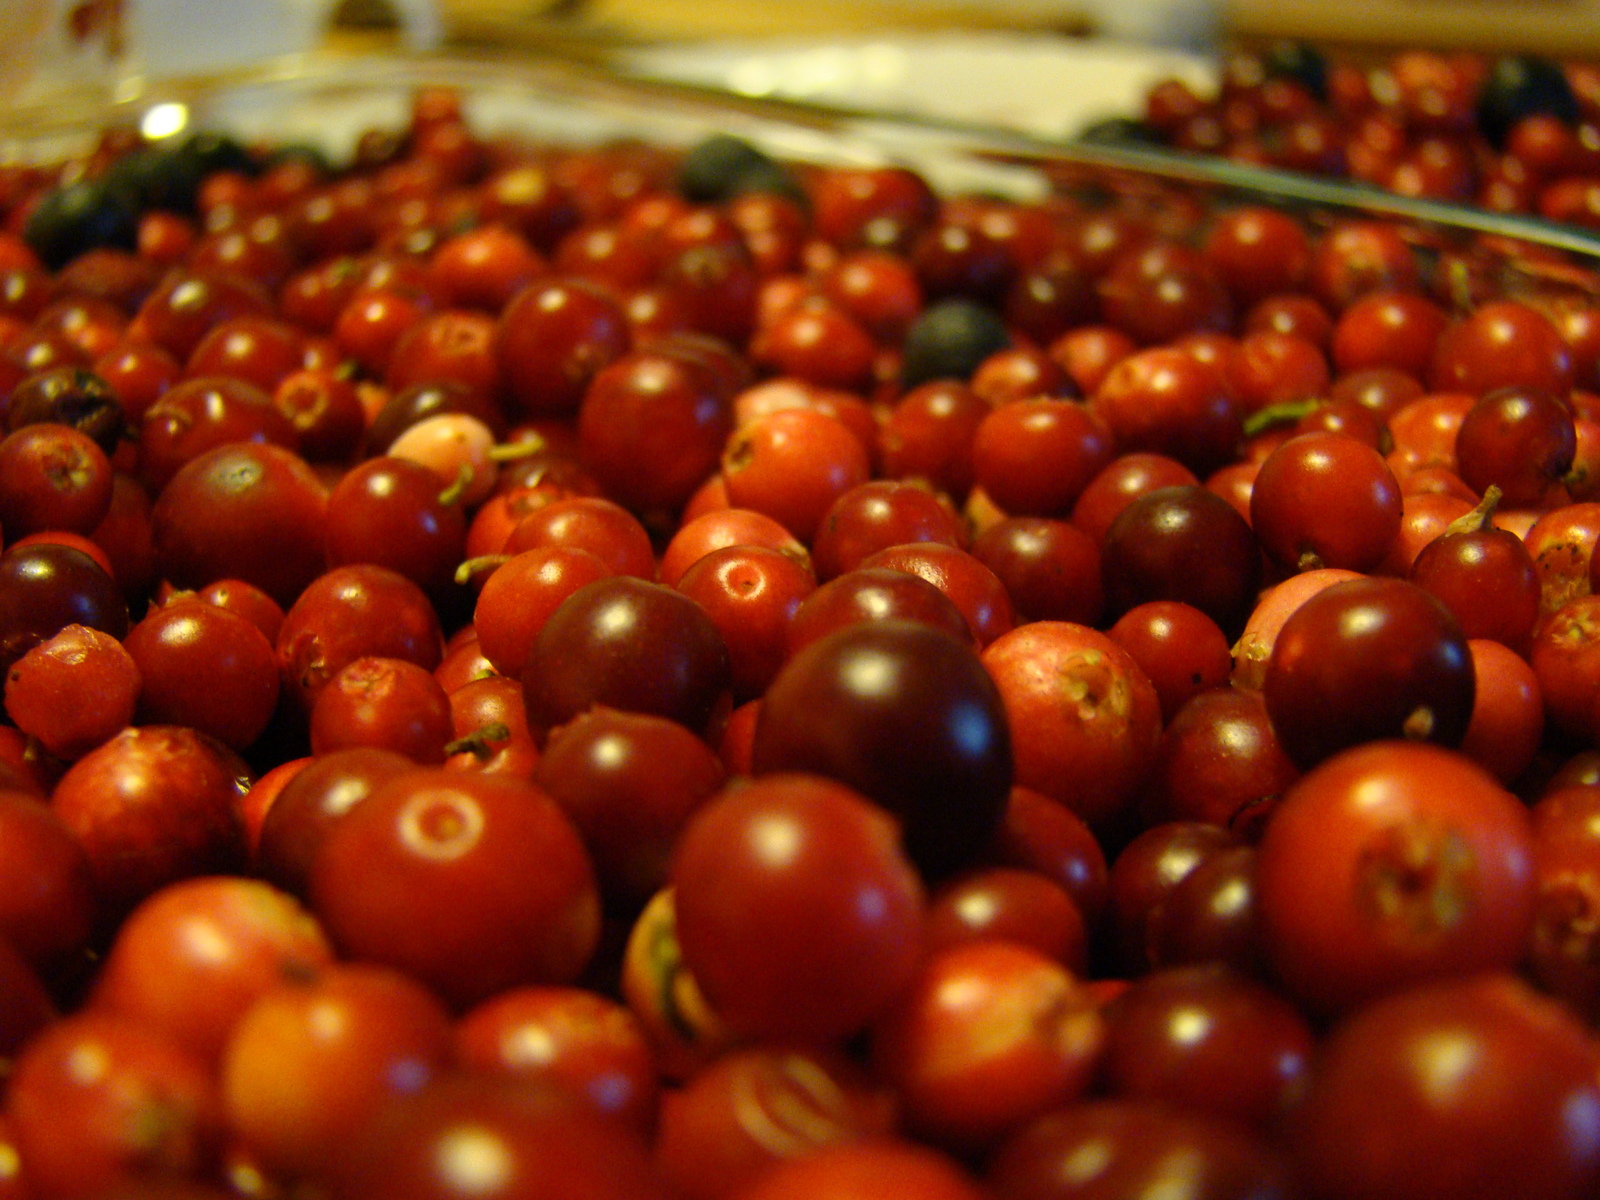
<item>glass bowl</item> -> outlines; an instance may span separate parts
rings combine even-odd
[[[647,77],[624,64],[529,53],[353,56],[325,53],[274,60],[244,71],[150,82],[115,100],[86,92],[0,115],[0,162],[59,162],[88,152],[108,126],[134,126],[153,139],[198,129],[228,132],[244,141],[314,144],[336,160],[348,155],[365,130],[401,128],[418,88],[440,85],[458,90],[473,127],[489,137],[508,136],[578,146],[628,140],[684,149],[713,133],[737,134],[784,160],[831,165],[902,165],[918,171],[942,194],[981,193],[1025,202],[1065,196],[1089,204],[1116,201],[1147,207],[1164,203],[1211,208],[1243,203],[1268,204],[1291,211],[1315,229],[1351,219],[1400,221],[1426,260],[1439,264],[1435,290],[1462,308],[1490,294],[1555,296],[1600,303],[1600,234],[1533,218],[1402,196],[1362,185],[1087,135],[1069,140],[922,115],[740,94],[722,87]]]

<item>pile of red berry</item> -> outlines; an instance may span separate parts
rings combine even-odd
[[[682,151],[626,142],[578,148],[477,133],[451,90],[418,93],[406,128],[363,135],[350,163],[201,133],[154,145],[118,129],[81,160],[0,170],[0,649],[7,723],[0,728],[0,1200],[117,1196],[460,1200],[894,1200],[1594,1198],[1600,1183],[1600,293],[1579,269],[1558,293],[1498,295],[1488,247],[1347,213],[1314,228],[1264,204],[1224,206],[1117,186],[1035,202],[937,194],[909,168],[789,164],[724,134]]]
[[[1263,52],[1239,52],[1225,59],[1216,94],[1204,94],[1180,79],[1167,79],[1150,88],[1141,121],[1117,123],[1101,132],[1148,139],[1189,151],[1223,156],[1242,162],[1348,178],[1406,195],[1480,205],[1494,211],[1530,215],[1600,229],[1600,68],[1588,63],[1557,63],[1531,56],[1488,57],[1468,52],[1405,51],[1376,64],[1328,56],[1303,44],[1287,43]]]

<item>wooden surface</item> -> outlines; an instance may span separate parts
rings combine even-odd
[[[497,31],[520,30],[523,36],[633,42],[773,37],[819,37],[958,28],[987,29],[1036,29],[1042,32],[1082,34],[1090,31],[1089,22],[1068,0],[1059,5],[995,0],[551,0],[543,10],[505,0],[443,0],[448,25],[475,40],[489,40]]]
[[[1519,51],[1558,57],[1600,57],[1600,0],[1328,0],[1225,0],[1224,23],[1234,36],[1263,39],[1293,37],[1335,45],[1393,48],[1414,46],[1469,49],[1493,53]]]
[[[1073,33],[1093,32],[1095,10],[1107,0],[438,0],[448,23],[472,40],[493,39],[497,30],[518,30],[523,38],[626,42],[771,36],[811,37],[944,28],[1015,29]],[[1291,36],[1349,48],[1452,47],[1492,52],[1523,51],[1562,57],[1600,58],[1600,0],[1215,0],[1224,35],[1252,42]]]

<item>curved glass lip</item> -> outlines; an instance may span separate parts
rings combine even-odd
[[[919,115],[763,97],[748,97],[722,88],[630,77],[631,83],[667,86],[677,93],[746,104],[772,115],[843,123],[852,133],[891,143],[914,137],[925,143],[1023,166],[1074,166],[1116,170],[1273,201],[1410,221],[1521,241],[1593,259],[1600,266],[1600,233],[1532,216],[1497,212],[1474,206],[1394,193],[1371,185],[1232,161],[1224,158],[1138,144],[1112,144],[1081,139],[1056,141],[1020,131]]]
[[[1049,174],[1079,167],[1208,188],[1229,197],[1344,215],[1411,221],[1429,227],[1520,242],[1573,256],[1583,268],[1600,270],[1600,233],[1539,218],[1387,192],[1377,187],[1150,146],[1055,140],[1007,129],[906,113],[737,93],[726,88],[648,76],[601,60],[522,52],[447,52],[443,53],[352,55],[324,51],[274,60],[244,70],[180,79],[124,82],[121,95],[75,93],[0,114],[0,163],[62,155],[64,146],[82,145],[108,125],[138,125],[162,105],[183,105],[196,127],[226,111],[247,112],[251,104],[324,97],[329,101],[387,90],[398,94],[431,85],[455,86],[470,94],[492,92],[556,127],[600,120],[615,134],[632,131],[681,143],[712,130],[742,134],[771,146],[828,161],[901,162],[914,167],[958,161],[1006,170]]]

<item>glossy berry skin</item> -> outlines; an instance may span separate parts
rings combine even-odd
[[[131,1177],[177,1180],[196,1176],[213,1162],[222,1140],[222,1114],[215,1082],[204,1060],[158,1032],[105,1013],[82,1012],[59,1021],[33,1039],[18,1058],[7,1097],[17,1146],[29,1164],[30,1184],[37,1196],[68,1196],[126,1185]],[[100,1065],[96,1073],[74,1072],[71,1064],[86,1057]]]
[[[447,309],[422,315],[396,339],[381,375],[391,392],[446,379],[491,399],[498,395],[501,384],[499,364],[494,352],[494,322],[486,313]]]
[[[1221,849],[1201,862],[1173,888],[1147,925],[1151,962],[1157,967],[1219,962],[1253,978],[1269,978],[1260,930],[1254,882],[1254,867],[1258,853],[1254,845],[1246,844]]]
[[[946,379],[923,385],[904,394],[879,424],[876,437],[876,456],[884,476],[897,479],[920,478],[953,497],[965,497],[974,482],[974,435],[992,409],[985,400],[964,384]]]
[[[397,751],[357,747],[312,758],[287,781],[262,818],[253,856],[254,870],[270,882],[303,898],[306,894],[311,863],[328,831],[344,814],[371,794],[381,782],[416,766]]]
[[[1169,723],[1192,697],[1227,683],[1232,667],[1230,643],[1217,623],[1197,608],[1179,601],[1159,600],[1142,603],[1125,612],[1106,632],[1134,658],[1156,689],[1161,701],[1163,724]]]
[[[998,228],[999,221],[984,221],[982,205],[943,205],[933,224],[921,233],[907,254],[925,294],[934,300],[957,295],[993,302],[1006,292],[1015,272],[1015,260],[1007,251]]]
[[[922,1200],[983,1200],[987,1193],[957,1158],[908,1139],[891,1137],[865,1139],[845,1145],[828,1147],[777,1166],[737,1194],[740,1200],[795,1200],[823,1195],[847,1196],[861,1200],[891,1200],[896,1197],[915,1196]]]
[[[890,1136],[896,1127],[894,1095],[845,1056],[828,1050],[809,1050],[767,1043],[730,1051],[696,1074],[684,1088],[670,1091],[662,1098],[660,1130],[655,1144],[658,1171],[684,1200],[707,1199],[737,1193],[779,1164],[805,1158],[828,1147]]]
[[[595,1110],[647,1134],[655,1128],[660,1089],[656,1071],[656,1056],[640,1021],[622,1004],[585,987],[535,985],[507,990],[464,1013],[451,1033],[456,1064],[530,1082],[560,1084],[592,1105]]]
[[[403,458],[381,455],[362,462],[343,475],[329,493],[324,539],[329,566],[371,562],[395,570],[432,594],[439,594],[449,583],[464,554],[466,523],[461,505],[446,501],[447,489],[430,468]]]
[[[1389,458],[1397,470],[1408,475],[1420,468],[1442,468],[1456,473],[1455,444],[1461,422],[1477,401],[1472,393],[1457,391],[1427,393],[1404,404],[1390,415],[1387,423],[1393,446]]]
[[[1328,390],[1329,372],[1325,356],[1317,345],[1301,337],[1272,330],[1245,334],[1222,367],[1234,389],[1242,409],[1255,414],[1273,405],[1323,396]]]
[[[1089,625],[1097,624],[1105,608],[1099,549],[1090,536],[1068,521],[1047,518],[1007,517],[986,528],[973,540],[970,551],[1002,580],[1021,623],[1031,620],[1064,620]]]
[[[735,507],[719,509],[684,522],[663,549],[657,571],[657,580],[669,586],[677,586],[687,571],[701,558],[718,550],[736,546],[764,548],[782,553],[809,573],[811,557],[805,547],[777,521],[761,513]]]
[[[796,608],[785,631],[786,657],[791,657],[815,641],[842,628],[862,622],[901,619],[917,621],[940,629],[963,641],[970,639],[970,627],[958,606],[935,585],[917,575],[888,568],[859,568],[847,571],[815,589]]]
[[[305,335],[293,326],[277,320],[243,317],[224,322],[212,328],[195,348],[185,366],[186,377],[223,376],[244,380],[270,393],[291,372],[301,366],[305,353]]]
[[[111,463],[98,444],[87,434],[67,425],[42,423],[23,426],[0,441],[0,527],[11,540],[42,530],[61,530],[89,534],[109,511],[112,483]]]
[[[678,590],[702,606],[719,628],[729,656],[732,689],[736,700],[752,699],[763,693],[781,668],[788,652],[787,633],[800,607],[817,587],[808,565],[779,550],[759,546],[737,545],[717,549],[697,560],[676,584]]]
[[[1108,929],[1112,959],[1118,970],[1131,977],[1142,975],[1157,964],[1154,928],[1163,915],[1168,902],[1183,882],[1207,864],[1240,846],[1240,835],[1219,825],[1200,820],[1179,820],[1150,825],[1122,845],[1110,863],[1108,878]]]
[[[502,419],[496,407],[483,395],[457,380],[444,379],[403,388],[391,394],[386,389],[387,400],[369,420],[362,443],[363,454],[370,457],[385,454],[407,430],[431,417],[450,414],[465,414],[476,418],[492,428],[500,428]]]
[[[124,644],[139,668],[143,682],[140,698],[141,719],[148,723],[170,723],[196,728],[238,751],[250,746],[263,732],[275,711],[280,689],[280,678],[274,648],[262,631],[243,617],[216,605],[180,599],[152,611],[131,630]]]
[[[310,462],[346,462],[359,446],[365,433],[366,417],[356,385],[328,368],[307,368],[290,372],[273,391],[273,405],[289,419],[295,430],[300,453]]]
[[[1308,433],[1287,441],[1264,460],[1253,484],[1250,506],[1251,524],[1264,550],[1288,572],[1330,567],[1368,572],[1382,562],[1399,531],[1402,497],[1396,478],[1376,450],[1354,439],[1331,433]]]
[[[1167,1103],[1178,1109],[1231,1120],[1270,1133],[1291,1113],[1310,1077],[1316,1040],[1310,1023],[1291,1002],[1264,984],[1216,963],[1159,969],[1135,981],[1107,1007],[1107,1040],[1101,1071],[1112,1095]]]
[[[1225,330],[1232,322],[1232,306],[1229,295],[1214,270],[1201,254],[1171,240],[1155,239],[1122,255],[1096,283],[1101,307],[1109,323],[1126,332],[1142,345],[1169,343],[1188,333]]]
[[[1181,350],[1162,346],[1141,351],[1116,363],[1090,397],[1089,408],[1110,430],[1119,453],[1146,452],[1170,456],[1203,477],[1232,459],[1242,435],[1241,419],[1229,389],[1217,371]]]
[[[613,501],[599,496],[564,496],[536,506],[519,521],[506,538],[502,551],[513,556],[529,550],[555,546],[586,551],[600,559],[612,572],[647,580],[655,578],[655,558],[648,531],[632,513]]]
[[[309,716],[311,748],[314,755],[359,746],[397,751],[419,764],[436,765],[443,763],[454,730],[450,702],[441,685],[425,667],[400,659],[369,656],[353,660],[332,677],[313,703]]]
[[[1572,415],[1566,404],[1554,394],[1530,388],[1507,387],[1488,392],[1466,413],[1456,437],[1456,460],[1462,480],[1480,495],[1491,486],[1499,487],[1507,507],[1536,506],[1570,470],[1576,450],[1576,436]]]
[[[887,620],[850,625],[807,645],[783,667],[765,695],[755,731],[751,765],[757,774],[804,771],[839,779],[882,805],[900,820],[908,853],[927,874],[940,875],[970,860],[998,827],[1012,780],[1012,744],[1000,697],[969,644],[917,621]]]
[[[1508,786],[1514,786],[1534,761],[1544,738],[1546,711],[1537,673],[1526,658],[1498,641],[1474,638],[1468,642],[1474,665],[1476,694],[1473,715],[1460,750],[1484,766]]]
[[[1058,961],[1079,976],[1087,974],[1089,928],[1081,909],[1063,884],[1038,871],[1006,866],[981,866],[956,875],[938,887],[930,897],[925,929],[925,943],[930,952],[975,941],[1002,940],[1024,944]]]
[[[1429,373],[1429,382],[1436,391],[1464,391],[1478,396],[1501,387],[1522,386],[1560,394],[1570,388],[1572,380],[1572,353],[1552,321],[1530,305],[1514,300],[1494,300],[1479,306],[1468,316],[1446,328],[1437,341]]]
[[[403,969],[458,1007],[471,1004],[517,983],[572,983],[589,963],[599,937],[599,900],[591,864],[578,833],[553,799],[530,782],[503,777],[420,768],[390,777],[332,826],[310,867],[311,906],[341,953]]]
[[[253,625],[271,642],[275,641],[284,617],[283,609],[260,589],[238,580],[219,580],[197,591],[197,599],[243,618]]]
[[[970,442],[974,481],[1009,515],[1064,516],[1093,477],[1111,461],[1116,449],[1110,429],[1084,404],[1052,397],[1040,396],[1007,403],[991,409],[977,426]]]
[[[412,326],[428,316],[431,302],[415,295],[404,293],[392,287],[369,286],[361,288],[340,311],[332,332],[335,341],[342,353],[358,362],[364,370],[379,378],[385,375],[397,345]]]
[[[10,789],[0,799],[0,827],[3,831],[7,887],[0,889],[0,930],[8,947],[46,979],[56,979],[64,969],[75,968],[94,933],[97,902],[87,853],[60,816],[33,796]]]
[[[813,775],[779,773],[724,792],[694,816],[677,844],[671,868],[682,957],[714,1010],[733,1030],[821,1044],[861,1030],[893,1001],[916,971],[924,896],[917,874],[901,851],[895,822],[877,806],[844,784]]]
[[[1333,311],[1340,312],[1368,293],[1383,290],[1415,290],[1420,274],[1416,253],[1393,225],[1378,220],[1357,218],[1340,221],[1314,244],[1309,274],[1311,292]]]
[[[1525,807],[1480,766],[1452,751],[1419,743],[1382,741],[1352,748],[1326,761],[1291,786],[1279,802],[1260,843],[1255,877],[1259,910],[1273,971],[1290,993],[1318,1012],[1339,1012],[1424,979],[1509,968],[1519,961],[1532,926],[1535,888],[1531,826]]]
[[[722,456],[722,475],[731,505],[761,512],[775,519],[800,541],[810,543],[836,499],[870,479],[871,466],[867,447],[839,420],[815,409],[780,409],[759,416],[733,433]]]
[[[1272,332],[1291,336],[1326,352],[1330,352],[1334,323],[1327,309],[1315,298],[1306,294],[1292,291],[1264,296],[1250,307],[1244,316],[1243,329],[1248,333]]]
[[[687,822],[726,782],[727,771],[708,745],[684,726],[661,716],[596,706],[552,731],[533,773],[533,779],[559,803],[585,840],[607,900],[622,908],[643,903],[665,884],[671,848]]]
[[[904,251],[916,233],[932,221],[937,213],[939,200],[928,183],[911,170],[899,167],[858,167],[832,172],[808,186],[816,231],[831,242],[851,249],[866,246]]]
[[[517,676],[540,629],[559,604],[579,588],[611,574],[605,563],[584,549],[548,546],[515,554],[495,568],[481,586],[474,610],[474,626],[483,658],[499,673]]]
[[[1119,617],[1138,604],[1161,600],[1182,602],[1202,611],[1230,634],[1239,631],[1255,602],[1261,579],[1261,550],[1249,525],[1227,501],[1200,485],[1181,485],[1145,494],[1129,504],[1112,523],[1102,541],[1102,576],[1109,612]]]
[[[1038,791],[1014,786],[1008,799],[1005,815],[985,861],[1040,874],[1064,887],[1088,922],[1098,922],[1105,910],[1107,879],[1105,853],[1089,827],[1068,809]]]
[[[237,1020],[219,1068],[222,1096],[229,1127],[247,1140],[260,1165],[283,1175],[324,1175],[343,1160],[351,1141],[390,1103],[423,1087],[447,1067],[451,1046],[451,1016],[441,1001],[420,984],[387,967],[331,963],[306,976],[286,979],[261,994]]]
[[[1423,547],[1412,564],[1410,579],[1442,601],[1454,615],[1468,638],[1490,638],[1518,650],[1525,648],[1539,614],[1541,588],[1538,574],[1526,542],[1514,534],[1490,525],[1477,530],[1449,530]]]
[[[530,416],[569,415],[576,412],[586,386],[596,373],[629,350],[630,340],[623,311],[603,288],[583,280],[544,280],[521,291],[502,311],[497,324],[495,347],[512,398],[518,410]]]
[[[1101,384],[1114,366],[1137,350],[1137,344],[1125,333],[1106,324],[1093,324],[1066,331],[1050,344],[1049,353],[1066,372],[1081,393],[1090,394]]]
[[[176,726],[134,726],[124,730],[78,759],[55,786],[51,803],[87,852],[104,920],[112,923],[161,886],[194,875],[238,871],[244,860],[245,836],[238,808],[241,778],[249,778],[236,759],[217,743],[188,728]]]
[[[1593,1027],[1600,1013],[1600,556],[1600,301],[1500,294],[1508,277],[1581,285],[1552,254],[1488,237],[1460,246],[1403,220],[1313,218],[1172,188],[1079,186],[1021,203],[975,193],[941,199],[911,170],[776,164],[761,151],[694,183],[679,151],[630,140],[576,150],[466,125],[466,97],[425,88],[406,128],[362,132],[348,172],[261,144],[138,219],[138,243],[43,264],[20,234],[48,188],[141,174],[172,151],[121,128],[68,162],[0,170],[0,662],[9,672],[0,777],[0,1200],[366,1200],[1175,1200],[1600,1197],[1596,1032],[1538,1003],[1483,1001],[1477,984],[1529,977]],[[1131,136],[1600,225],[1600,68],[1560,64],[1578,110],[1509,121],[1491,155],[1472,106],[1500,86],[1476,57],[1421,52],[1367,71],[1297,47],[1220,61],[1217,99],[1165,84]],[[264,880],[297,898],[341,960],[266,962],[275,1003],[237,1022],[232,987],[194,987],[150,953],[141,989],[214,1061],[187,1075],[224,1099],[194,1139],[181,1066],[75,1024],[115,999],[151,896],[187,895],[190,876]],[[43,473],[17,449],[76,438],[99,448],[84,506],[38,502]],[[67,1029],[53,1078],[90,1086],[39,1100],[29,1054]],[[1439,985],[1451,999],[1374,1034],[1361,1021]],[[172,933],[231,975],[227,932],[199,922]],[[132,1137],[153,1157],[102,1173]],[[127,1096],[165,1074],[157,1106]]]
[[[1310,249],[1306,231],[1286,214],[1269,206],[1241,206],[1219,217],[1206,236],[1201,250],[1208,264],[1230,292],[1242,300],[1255,301],[1273,294],[1293,292],[1303,285],[1309,263]]]
[[[994,1145],[1010,1131],[1045,1112],[1075,1102],[1087,1090],[1104,1043],[1105,1021],[1087,987],[1061,964],[1034,949],[1004,940],[970,942],[931,953],[904,993],[873,1029],[872,1052],[875,1069],[895,1086],[908,1127],[924,1139],[946,1149],[968,1151]]]
[[[1334,583],[1360,578],[1360,573],[1334,568],[1324,568],[1293,575],[1265,591],[1246,624],[1244,632],[1234,647],[1233,683],[1237,686],[1259,690],[1276,639],[1285,621],[1307,599]]]
[[[122,645],[105,632],[74,624],[34,647],[9,668],[4,681],[6,715],[57,759],[70,762],[111,737],[132,721],[142,685],[138,664]]]
[[[900,256],[880,250],[861,250],[843,253],[824,275],[821,286],[825,295],[863,324],[878,338],[888,340],[901,338],[922,307],[923,297],[912,266]]]
[[[726,389],[709,369],[680,355],[635,349],[598,371],[584,395],[577,414],[582,463],[606,489],[606,494],[637,513],[674,514],[716,469],[732,424]]]
[[[70,624],[84,625],[120,639],[128,630],[128,608],[115,582],[86,552],[53,542],[11,547],[0,558],[0,665],[7,667],[39,643],[51,637]]]
[[[1091,480],[1074,505],[1070,517],[1071,523],[1099,544],[1115,519],[1128,504],[1142,495],[1166,487],[1200,483],[1200,479],[1184,464],[1164,454],[1140,451],[1132,451],[1118,456]]]
[[[89,999],[90,1007],[119,1015],[160,1032],[215,1067],[233,1026],[256,999],[286,977],[311,974],[332,963],[332,951],[319,924],[297,899],[261,881],[239,876],[212,876],[174,882],[151,895],[128,915],[111,943]]]
[[[464,682],[447,681],[435,675],[446,691],[452,722],[452,740],[446,744],[446,769],[471,773],[529,775],[538,761],[539,748],[527,723],[521,688],[515,679],[493,674],[474,675]]]
[[[1447,1199],[1513,1194],[1533,1200],[1583,1195],[1600,1171],[1600,1153],[1590,1132],[1600,1123],[1600,1090],[1594,1080],[1596,1052],[1591,1034],[1565,1011],[1509,973],[1428,984],[1376,1002],[1335,1027],[1294,1124],[1291,1143],[1311,1195],[1332,1200],[1401,1195],[1425,1195]],[[1450,1086],[1438,1086],[1447,1046]]]
[[[329,1177],[338,1183],[338,1194],[348,1200],[467,1200],[509,1200],[546,1189],[569,1200],[664,1200],[666,1192],[652,1169],[643,1138],[614,1119],[598,1113],[563,1087],[466,1072],[447,1072],[431,1085],[393,1104],[383,1120],[367,1124],[345,1149],[341,1162]],[[489,1185],[485,1187],[479,1165],[492,1164]]]
[[[260,587],[282,605],[289,605],[323,569],[322,529],[326,508],[326,490],[308,465],[292,452],[271,444],[236,442],[215,447],[187,461],[160,492],[150,515],[158,565],[166,578],[181,586],[198,587],[226,577],[240,579]]]
[[[1418,377],[1425,375],[1439,335],[1450,322],[1447,312],[1420,294],[1407,291],[1375,291],[1355,301],[1340,316],[1332,334],[1331,355],[1339,374],[1382,367],[1397,369]]]
[[[1127,652],[1102,632],[1069,622],[1041,621],[1020,626],[995,640],[982,653],[983,664],[995,680],[1005,706],[1015,761],[1015,782],[1054,797],[1091,825],[1103,828],[1120,816],[1147,776],[1160,735],[1160,701],[1155,688]]]
[[[401,574],[380,566],[360,564],[334,568],[318,576],[297,598],[286,613],[275,645],[284,688],[308,713],[318,694],[338,672],[356,658],[373,655],[403,659],[432,670],[442,656],[442,637],[438,616],[422,589]]]
[[[1470,719],[1474,694],[1471,659],[1461,629],[1444,606],[1415,584],[1392,578],[1373,576],[1337,583],[1309,598],[1285,621],[1275,641],[1262,686],[1267,709],[1284,749],[1299,766],[1306,767],[1342,748],[1373,739],[1404,737],[1446,746],[1459,745]]]
[[[232,442],[260,442],[295,449],[295,431],[288,418],[273,405],[271,393],[245,381],[224,376],[186,378],[163,394],[144,414],[139,433],[137,475],[153,492],[158,492],[184,463],[204,452]]]
[[[886,568],[912,574],[932,584],[952,600],[960,610],[974,641],[980,648],[1015,625],[1014,609],[1004,585],[991,569],[966,550],[940,543],[910,543],[880,550],[864,560],[859,570],[870,571]]]
[[[965,534],[960,517],[946,499],[919,482],[874,479],[847,490],[828,509],[817,529],[811,548],[813,564],[819,581],[825,582],[859,566],[871,554],[891,546],[920,541],[941,541],[958,546],[965,544]]]
[[[679,591],[629,576],[610,576],[585,585],[564,599],[543,625],[533,643],[520,674],[531,724],[547,729],[562,724],[596,704],[667,717],[698,731],[703,729],[731,683],[727,649],[716,626],[706,612]]]
[[[1586,753],[1568,761],[1572,770],[1561,771],[1532,806],[1539,899],[1529,963],[1533,978],[1544,989],[1567,1002],[1579,1015],[1592,1016],[1600,1007],[1600,979],[1592,952],[1599,884],[1600,853],[1593,816],[1600,807],[1600,789],[1593,785],[1594,756]]]
[[[1167,1105],[1138,1100],[1094,1099],[1047,1113],[1016,1131],[995,1153],[987,1179],[999,1200],[1098,1200],[1158,1194],[1177,1176],[1184,1178],[1182,1195],[1200,1197],[1280,1197],[1290,1194],[1287,1167],[1264,1139],[1244,1132],[1233,1123],[1173,1110]],[[1097,1168],[1080,1186],[1061,1186],[1062,1178],[1073,1179],[1075,1164],[1091,1160]]]
[[[1256,836],[1281,793],[1301,774],[1281,748],[1260,691],[1234,685],[1212,687],[1189,698],[1167,721],[1143,809],[1147,821],[1205,821],[1249,837]]]
[[[825,303],[797,306],[775,318],[761,330],[751,348],[752,358],[763,366],[783,376],[791,376],[819,386],[859,391],[870,385],[878,346],[864,327],[843,310]]]

